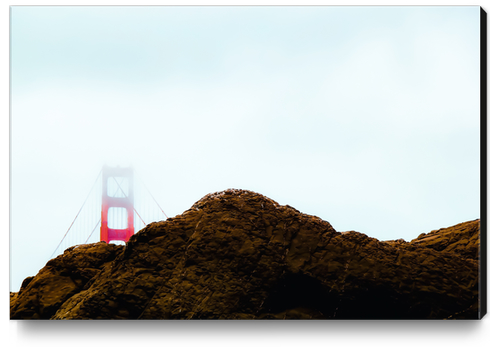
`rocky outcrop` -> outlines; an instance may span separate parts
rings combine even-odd
[[[100,243],[70,247],[63,254],[49,261],[35,277],[28,277],[24,280],[18,293],[11,293],[11,301],[10,310],[12,319],[48,319],[52,317],[64,302],[90,285],[89,281],[119,254],[123,252],[123,246]]]
[[[411,242],[401,240],[383,242],[354,231],[342,233],[320,218],[304,214],[289,206],[282,206],[268,198],[250,191],[233,189],[207,195],[179,216],[151,224],[133,236],[125,247],[99,243],[74,247],[49,262],[34,278],[26,279],[18,294],[11,296],[11,318],[16,319],[315,319],[478,319],[478,257],[479,221],[468,222],[420,236]]]
[[[468,259],[479,260],[480,252],[480,220],[475,220],[469,222],[461,223],[454,226],[432,231],[427,234],[422,234],[411,242],[413,243],[442,252],[450,252],[452,253]]]

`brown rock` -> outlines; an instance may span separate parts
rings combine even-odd
[[[442,252],[449,252],[457,254],[465,258],[472,259],[477,261],[479,260],[480,240],[480,220],[479,219],[472,221],[458,224],[454,226],[432,231],[427,234],[423,234],[411,241],[411,243],[421,245]]]
[[[71,249],[51,262],[12,298],[11,318],[94,319],[344,319],[479,318],[478,303],[478,264],[472,239],[479,232],[473,222],[463,223],[450,231],[436,231],[438,242],[429,241],[430,233],[409,243],[402,240],[383,242],[354,231],[339,234],[327,221],[302,213],[289,206],[281,206],[272,200],[254,192],[233,189],[207,195],[182,214],[163,222],[152,223],[132,237],[126,247],[101,244],[87,245]],[[469,236],[470,242],[463,242]]]
[[[61,255],[49,261],[43,269],[34,277],[28,277],[24,280],[18,293],[11,293],[10,299],[11,313],[11,319],[50,319],[56,312],[62,303],[83,289],[93,277],[97,275],[106,264],[114,259],[116,255],[122,251],[123,247],[99,242],[99,243],[70,247]]]

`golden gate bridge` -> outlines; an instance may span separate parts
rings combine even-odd
[[[104,166],[99,173],[89,193],[75,217],[52,254],[51,258],[63,253],[66,249],[72,246],[103,241],[108,243],[125,244],[133,234],[152,222],[164,220],[168,218],[166,214],[143,182],[135,175],[132,167],[116,167]]]

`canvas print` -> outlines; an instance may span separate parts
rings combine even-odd
[[[486,115],[482,100],[485,37],[487,16],[479,6],[13,6],[10,11],[11,135],[10,314],[11,320],[336,320],[367,319],[455,320],[480,319],[486,314],[486,236],[484,155]]]

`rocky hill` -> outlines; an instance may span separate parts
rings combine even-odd
[[[11,319],[475,319],[480,318],[478,301],[479,219],[423,234],[411,242],[400,240],[382,242],[358,232],[338,232],[327,222],[316,217],[304,214],[289,206],[282,206],[262,195],[249,191],[233,189],[207,195],[182,214],[166,221],[152,223],[132,237],[125,247],[102,242],[72,247],[45,265],[36,276],[25,279],[19,292],[11,294]]]

